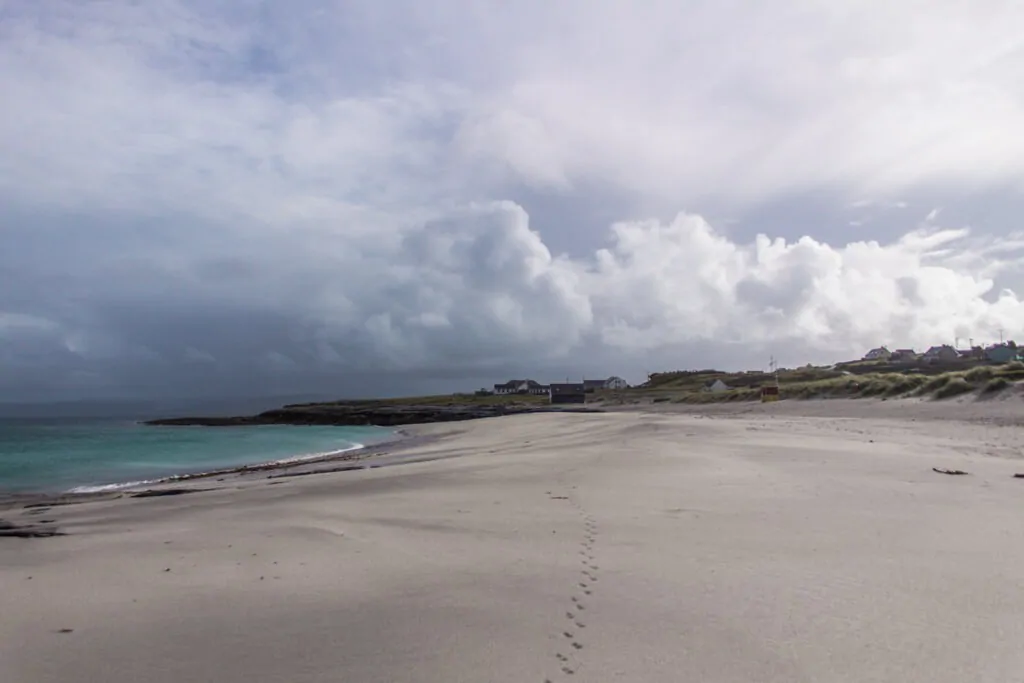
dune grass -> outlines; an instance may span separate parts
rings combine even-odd
[[[779,372],[780,399],[859,398],[875,397],[883,399],[913,397],[940,400],[976,393],[987,398],[998,394],[1024,378],[1024,363],[1015,362],[1000,365],[982,364],[958,370],[930,366],[905,368],[871,362],[843,365],[844,370],[811,366]],[[774,384],[774,378],[764,373],[728,373],[712,370],[654,373],[645,386],[621,392],[611,392],[603,398],[606,403],[666,402],[691,404],[760,401],[761,385]],[[702,391],[703,386],[719,378],[731,388],[722,392]]]
[[[998,393],[1012,385],[1012,382],[1004,376],[994,377],[987,382],[982,390],[982,394],[986,395],[990,395]]]
[[[935,391],[933,395],[935,399],[941,399],[950,398],[975,391],[977,387],[969,382],[963,377],[954,377],[949,379],[941,388]]]
[[[982,364],[950,371],[948,366],[923,366],[910,367],[867,361],[844,364],[838,367],[810,366],[779,370],[780,399],[804,399],[873,397],[882,399],[916,397],[944,400],[973,392],[990,399],[1024,379],[1024,363],[1017,361],[999,365]],[[645,385],[625,390],[606,390],[588,394],[587,403],[601,406],[632,405],[648,403],[681,403],[690,404],[751,402],[760,400],[762,386],[775,383],[774,376],[761,372],[728,372],[707,369],[653,373]],[[327,402],[318,404],[328,406],[341,404],[374,406],[391,405],[479,406],[490,405],[536,405],[549,403],[548,396],[458,393],[454,394]],[[703,386],[719,378],[731,388],[721,393],[702,391]],[[297,404],[289,407],[304,407],[312,404]]]

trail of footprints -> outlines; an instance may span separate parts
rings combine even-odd
[[[564,645],[557,650],[555,656],[561,673],[570,676],[575,675],[580,667],[582,651],[586,648],[583,635],[587,625],[586,615],[587,607],[592,596],[598,579],[599,566],[596,561],[594,550],[598,534],[597,522],[573,496],[554,496],[549,493],[552,500],[565,500],[579,513],[584,523],[584,532],[578,553],[580,565],[579,575],[564,616],[566,626],[562,632]],[[547,678],[543,683],[553,683],[553,679]]]

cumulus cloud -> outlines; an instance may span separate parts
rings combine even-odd
[[[648,370],[696,366],[761,367],[770,353],[788,362],[837,360],[878,344],[919,345],[1020,334],[1019,279],[1024,236],[1007,233],[990,208],[1020,195],[1024,150],[1009,132],[1023,116],[1024,53],[1015,28],[1024,22],[1024,10],[1003,2],[908,2],[881,9],[851,2],[782,2],[764,8],[727,2],[563,2],[553,6],[530,0],[486,11],[457,0],[430,4],[302,1],[289,9],[164,0],[135,4],[58,1],[7,8],[0,24],[0,76],[6,87],[0,125],[0,344],[5,396],[334,390],[350,393],[465,384],[524,372],[555,376],[616,372],[639,381]],[[956,212],[908,203],[923,192],[941,193]],[[799,212],[811,199],[834,206],[835,221]],[[763,208],[783,201],[797,207],[781,227]],[[896,208],[898,228],[881,229],[880,211]],[[739,227],[719,214],[744,214]],[[575,211],[544,211],[558,201]],[[611,226],[593,215],[617,215]]]
[[[400,240],[386,249],[362,250],[357,240],[321,246],[319,255],[281,239],[245,261],[252,267],[234,272],[221,260],[179,271],[150,267],[149,286],[132,293],[130,281],[120,278],[91,293],[87,314],[46,320],[8,313],[0,322],[8,350],[61,352],[67,374],[99,367],[160,375],[182,367],[198,381],[244,373],[274,377],[324,373],[335,380],[350,372],[478,377],[504,367],[530,367],[556,376],[612,368],[637,380],[648,370],[697,364],[710,359],[734,367],[761,367],[769,352],[788,362],[849,357],[877,344],[925,346],[969,337],[993,339],[1018,324],[1024,305],[1012,291],[994,292],[993,273],[979,275],[993,244],[972,239],[968,231],[922,227],[891,243],[853,242],[833,247],[808,236],[791,243],[761,235],[750,243],[736,243],[695,214],[681,214],[667,224],[656,220],[618,223],[607,230],[608,245],[582,258],[552,257],[523,208],[508,201],[471,207],[404,231]],[[89,264],[68,275],[83,282],[103,279]],[[1022,259],[1020,243],[1005,258],[1000,267],[1017,267]]]
[[[891,243],[853,242],[834,247],[808,236],[791,243],[759,234],[751,244],[738,244],[719,234],[701,217],[681,214],[668,226],[654,221],[614,225],[614,246],[597,253],[595,309],[607,324],[602,331],[606,343],[624,348],[657,348],[690,338],[778,349],[775,353],[786,357],[789,344],[805,351],[831,349],[837,355],[850,354],[878,343],[919,346],[953,341],[955,336],[992,337],[998,329],[1012,325],[1022,306],[1014,292],[1004,291],[992,300],[994,281],[979,270],[987,244],[966,242],[970,232],[924,226]],[[1000,267],[1018,266],[1022,255],[1017,252]]]

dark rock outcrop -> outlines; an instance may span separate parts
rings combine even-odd
[[[490,417],[543,412],[602,412],[598,410],[585,408],[565,409],[525,404],[479,404],[425,405],[381,402],[353,402],[347,402],[294,405],[264,412],[254,416],[226,417],[190,417],[150,420],[144,424],[167,426],[224,426],[289,425],[379,426],[386,427],[428,423],[460,421]]]

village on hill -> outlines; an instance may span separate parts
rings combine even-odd
[[[922,362],[934,364],[943,362],[968,361],[986,361],[994,363],[1004,363],[1021,359],[1022,351],[1012,339],[988,346],[972,345],[966,349],[959,349],[947,344],[932,346],[923,353],[916,353],[913,348],[889,350],[885,345],[870,350],[863,356],[862,361],[881,361],[897,363],[907,363]]]
[[[811,365],[789,369],[778,368],[773,359],[768,370],[753,370],[730,372],[710,369],[698,370],[681,370],[651,373],[643,384],[633,387],[618,375],[600,379],[544,383],[531,379],[513,379],[495,384],[489,389],[483,387],[472,394],[478,397],[535,397],[531,400],[546,398],[553,404],[582,404],[613,391],[630,390],[627,395],[648,390],[668,390],[717,394],[755,391],[762,400],[776,400],[781,377],[783,383],[804,383],[850,376],[883,374],[890,375],[936,375],[970,370],[979,366],[995,366],[1024,361],[1024,347],[1020,347],[1012,340],[984,346],[971,344],[967,349],[948,344],[934,345],[921,352],[908,348],[890,349],[884,345],[868,350],[861,358],[818,367]]]
[[[708,400],[775,400],[781,397],[878,396],[882,398],[929,394],[940,399],[977,390],[992,395],[1024,378],[1024,350],[1011,340],[985,346],[971,344],[969,348],[961,349],[949,344],[935,345],[920,353],[910,348],[890,349],[885,345],[868,350],[861,358],[820,366],[810,364],[793,368],[780,368],[772,360],[769,371],[753,370],[730,372],[710,369],[700,370],[681,370],[651,373],[647,381],[635,388],[657,400],[702,401],[700,395],[719,395],[720,399],[707,396]]]
[[[493,385],[493,390],[481,389],[474,393],[478,396],[499,395],[506,396],[510,395],[547,396],[552,404],[565,403],[586,403],[586,395],[599,390],[619,390],[629,388],[629,384],[621,377],[612,376],[602,379],[584,379],[579,382],[568,382],[543,384],[532,379],[514,379],[506,382]]]

